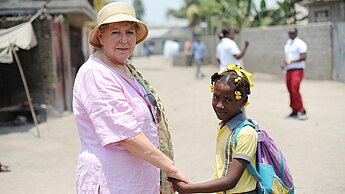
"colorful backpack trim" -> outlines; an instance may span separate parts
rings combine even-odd
[[[258,133],[257,156],[256,169],[250,164],[246,167],[252,176],[254,176],[258,183],[257,186],[257,190],[259,194],[294,194],[294,188],[292,176],[289,169],[285,158],[282,152],[278,146],[265,130],[259,128],[258,123],[253,120],[249,120],[243,122],[236,127],[234,135],[233,134],[234,146],[238,145],[237,144],[237,136],[240,131],[244,126],[249,125],[256,129]]]

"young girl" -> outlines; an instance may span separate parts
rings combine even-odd
[[[250,87],[253,85],[251,81],[252,74],[247,72],[238,66],[234,65],[230,65],[222,72],[213,74],[211,78],[211,91],[213,92],[212,105],[217,116],[221,121],[218,131],[217,139],[215,165],[215,179],[207,182],[195,184],[187,184],[175,179],[168,178],[173,184],[173,189],[181,193],[211,193],[215,192],[224,193],[256,193],[256,181],[246,168],[250,162],[255,168],[257,143],[258,136],[256,130],[250,126],[244,126],[240,131],[237,137],[237,144],[234,148],[232,137],[237,126],[247,119],[245,113],[242,111],[244,106],[248,104],[248,96],[250,93]]]

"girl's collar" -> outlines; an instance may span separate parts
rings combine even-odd
[[[237,124],[238,125],[247,119],[246,114],[244,112],[240,112],[239,114],[229,120],[226,124],[228,127],[228,128],[232,130],[232,129],[236,128]]]
[[[220,125],[220,127],[218,129],[218,134],[217,139],[219,139],[219,138],[226,128],[228,128],[232,131],[233,130],[240,124],[248,118],[246,117],[245,113],[242,112],[240,113],[234,117],[229,121],[225,124],[221,122]]]

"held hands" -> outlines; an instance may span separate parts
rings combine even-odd
[[[168,172],[167,171],[167,175],[166,179],[171,182],[170,186],[174,191],[178,191],[180,192],[181,187],[177,187],[176,183],[178,183],[180,185],[185,185],[191,181],[179,170],[176,171]]]
[[[187,183],[184,182],[178,179],[170,177],[167,177],[166,180],[169,180],[167,181],[171,182],[173,190],[176,191],[177,191],[182,194],[183,193],[185,192],[182,192],[186,189]]]
[[[178,171],[167,172],[167,177],[171,178],[175,178],[173,179],[181,181],[183,182],[188,183],[191,181],[179,170],[176,170]]]

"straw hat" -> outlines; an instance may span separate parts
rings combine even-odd
[[[98,48],[102,46],[97,37],[98,31],[99,26],[110,23],[128,21],[135,22],[138,24],[139,28],[136,32],[136,44],[137,44],[143,41],[147,37],[148,33],[148,29],[146,25],[141,21],[136,18],[136,14],[134,9],[130,4],[123,2],[111,2],[103,7],[98,13],[97,26],[93,28],[90,34],[89,39],[90,44]]]

